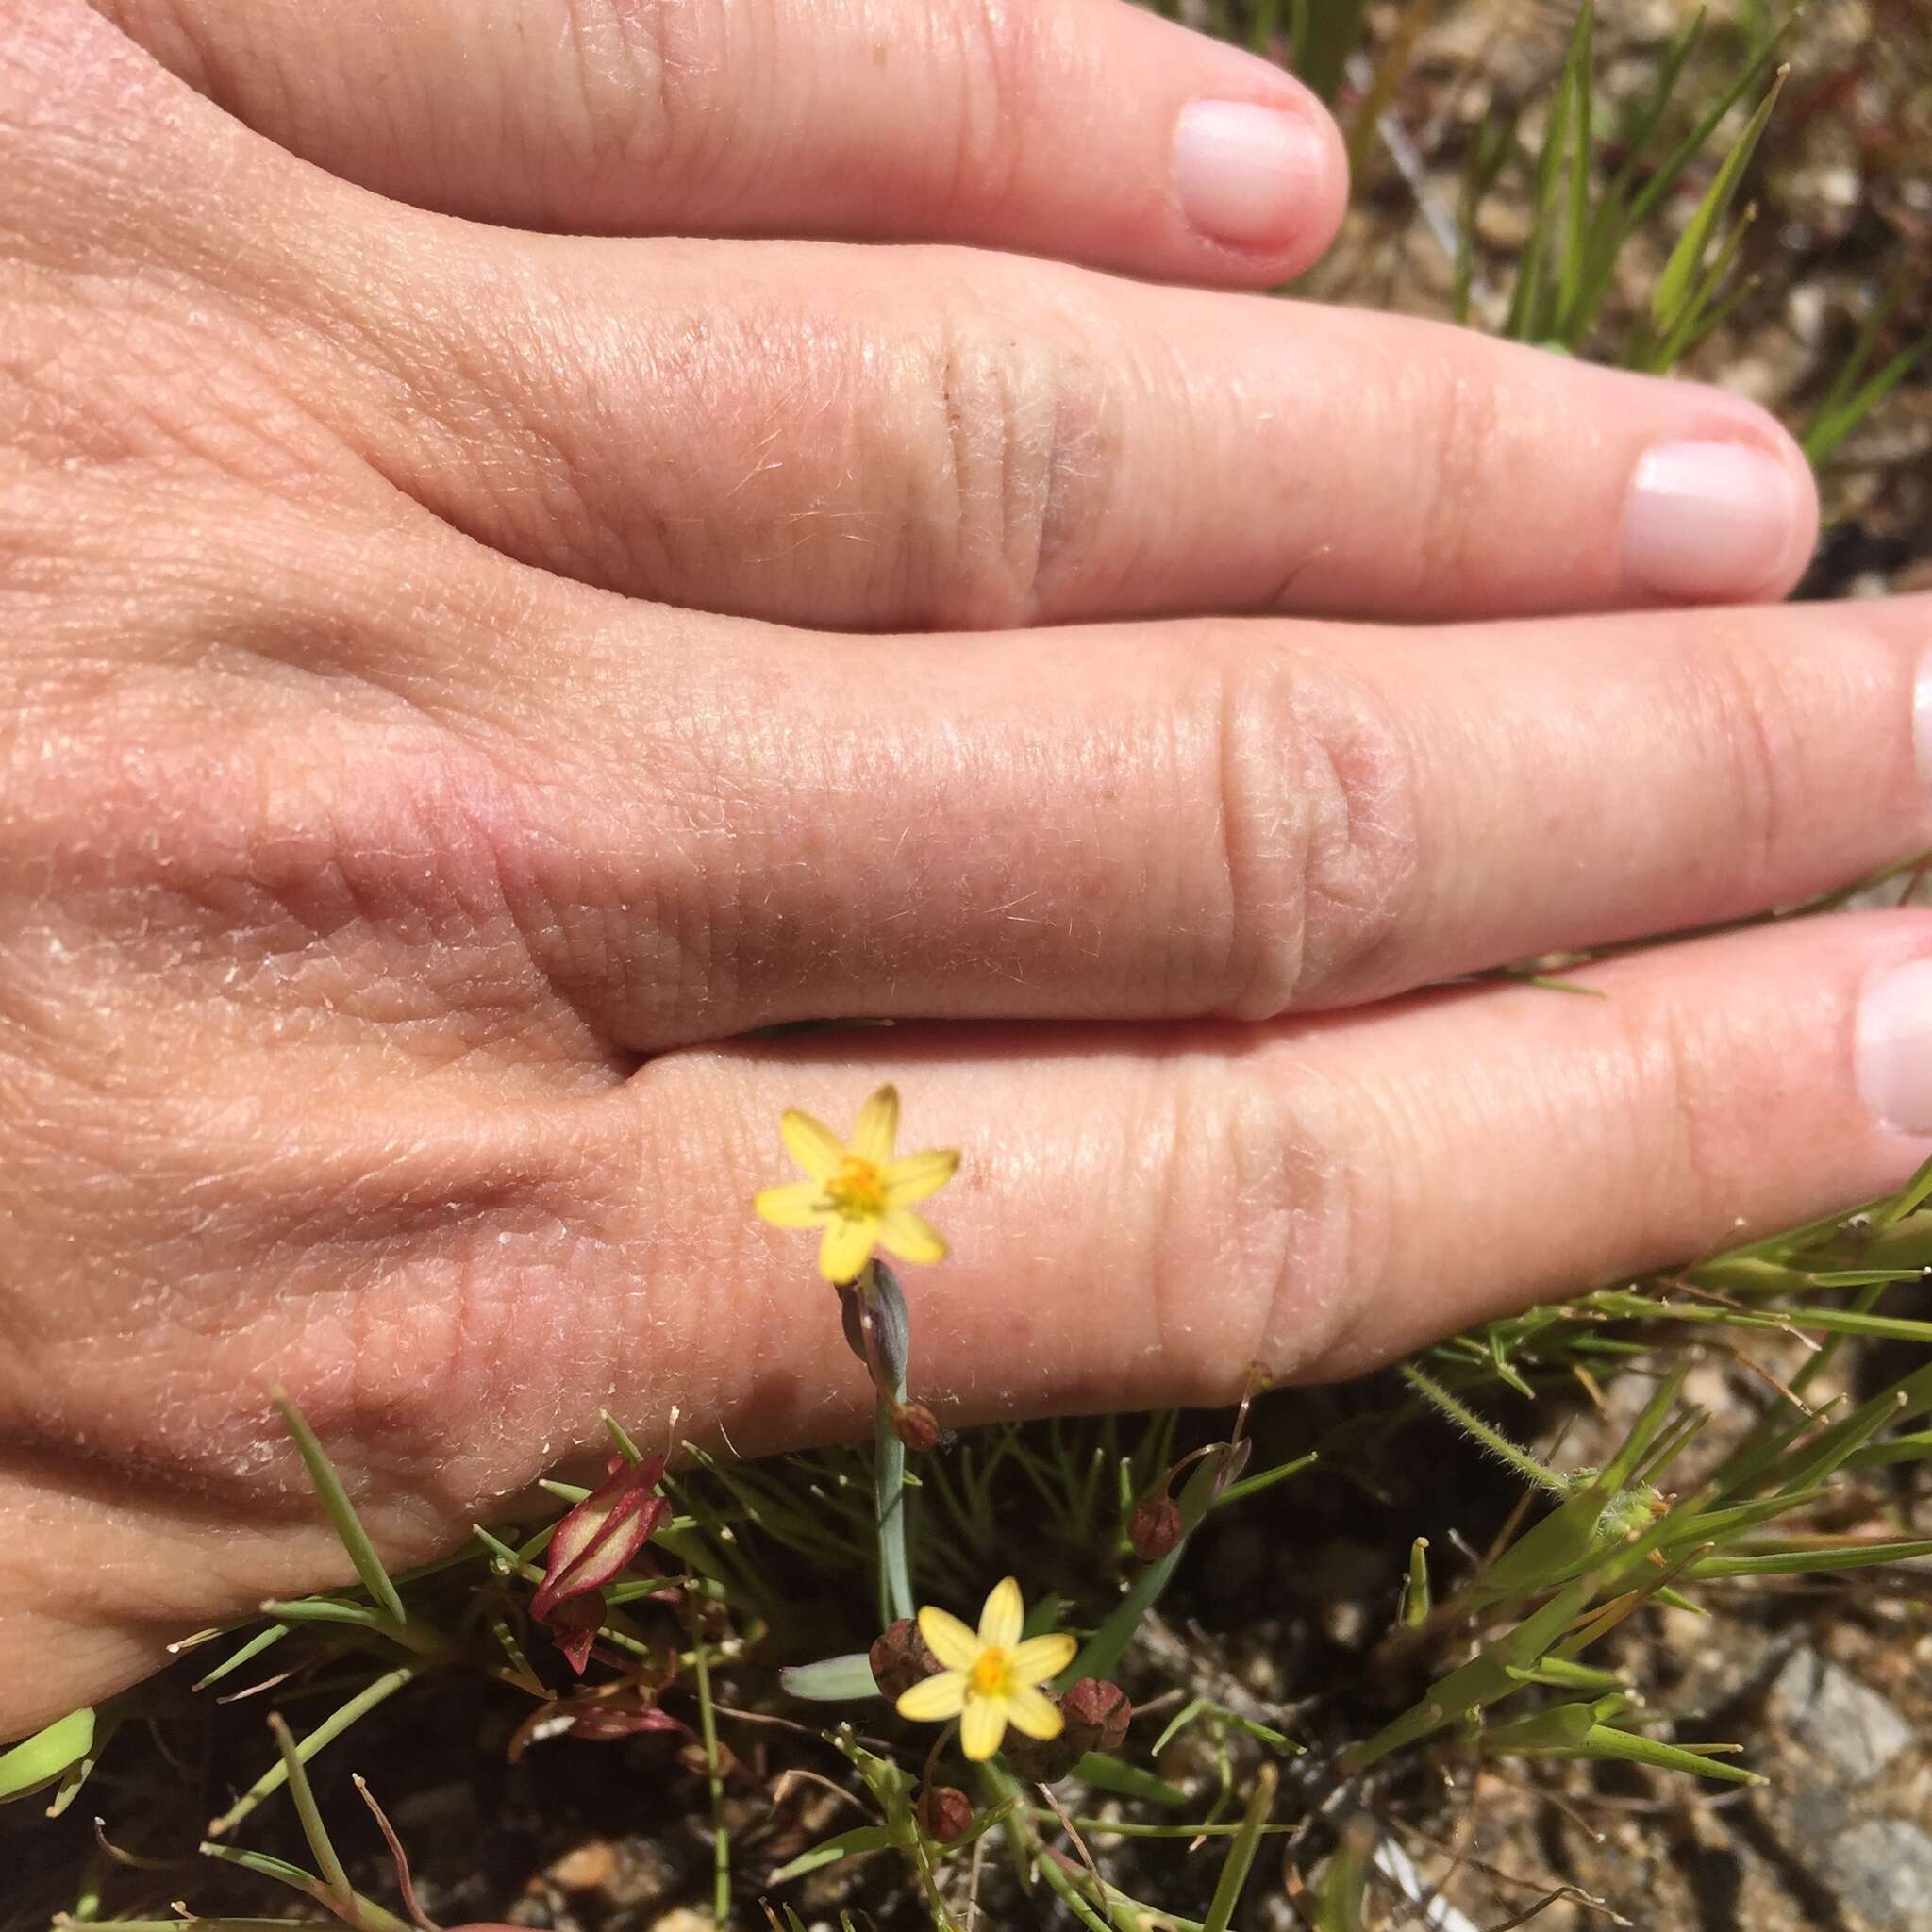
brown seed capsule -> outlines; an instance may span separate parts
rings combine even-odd
[[[1084,1678],[1075,1682],[1065,1693],[1061,1701],[1065,1723],[1064,1739],[1082,1752],[1113,1753],[1123,1744],[1134,1710],[1130,1701],[1119,1686],[1107,1679]]]
[[[1143,1560],[1152,1561],[1166,1556],[1180,1542],[1184,1534],[1184,1524],[1178,1505],[1169,1496],[1163,1493],[1147,1498],[1136,1507],[1128,1523],[1128,1540],[1136,1555]]]
[[[926,1453],[934,1448],[939,1440],[940,1428],[936,1418],[930,1408],[920,1403],[912,1402],[905,1405],[893,1415],[891,1424],[894,1434],[907,1448],[915,1453]]]
[[[891,1624],[871,1646],[869,1657],[874,1677],[882,1694],[893,1702],[913,1685],[937,1673],[941,1667],[912,1620],[900,1618]]]
[[[918,1814],[920,1824],[929,1838],[941,1844],[949,1844],[960,1838],[972,1824],[974,1814],[971,1801],[963,1791],[954,1787],[935,1785],[923,1789],[918,1799]]]
[[[1036,1740],[1009,1727],[1000,1750],[1009,1771],[1025,1782],[1052,1784],[1068,1775],[1084,1751],[1065,1728],[1052,1740]]]

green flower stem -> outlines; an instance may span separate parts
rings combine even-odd
[[[916,1615],[906,1544],[904,1505],[907,1451],[893,1430],[891,1410],[882,1398],[875,1406],[874,1501],[877,1522],[880,1612],[883,1624]]]
[[[1473,1438],[1536,1484],[1565,1498],[1572,1492],[1570,1485],[1503,1434],[1470,1411],[1437,1382],[1410,1363],[1400,1371],[1411,1387]]]
[[[724,1791],[709,1673],[709,1652],[701,1629],[699,1607],[694,1598],[687,1599],[692,1644],[692,1661],[708,1790],[713,1818],[713,1922],[721,1929],[730,1924],[730,1837],[724,1814]]]
[[[877,1544],[879,1608],[882,1625],[916,1616],[905,1532],[906,1449],[893,1428],[894,1410],[903,1407],[908,1396],[906,1362],[883,1360],[874,1325],[880,1287],[874,1263],[869,1261],[855,1289],[859,1304],[859,1324],[869,1374],[879,1392],[875,1405],[874,1464],[874,1510]]]

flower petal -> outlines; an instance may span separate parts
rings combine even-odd
[[[822,1224],[830,1217],[832,1210],[825,1207],[822,1184],[815,1180],[763,1189],[755,1195],[753,1205],[758,1216],[772,1225],[784,1228],[805,1228]]]
[[[889,1083],[872,1094],[861,1108],[852,1137],[849,1151],[858,1158],[880,1167],[892,1163],[898,1126],[900,1104],[896,1088]]]
[[[889,1207],[908,1206],[931,1196],[952,1177],[958,1168],[960,1157],[956,1150],[930,1150],[891,1162],[881,1174]]]
[[[961,1671],[944,1671],[916,1683],[902,1693],[894,1707],[901,1716],[917,1721],[942,1721],[961,1713],[967,1680]]]
[[[877,1232],[877,1224],[868,1219],[837,1218],[827,1225],[821,1245],[818,1260],[819,1271],[825,1279],[835,1284],[844,1284],[856,1280],[870,1258]]]
[[[919,1630],[934,1656],[950,1670],[957,1672],[970,1671],[979,1657],[981,1644],[972,1628],[952,1614],[936,1607],[928,1606],[921,1608],[918,1617]]]
[[[1063,1713],[1040,1690],[1030,1687],[1018,1687],[1006,1697],[1006,1717],[1018,1728],[1033,1739],[1046,1740],[1058,1736],[1064,1725]]]
[[[799,1166],[815,1181],[826,1180],[837,1172],[844,1157],[845,1150],[835,1135],[815,1118],[798,1109],[787,1109],[780,1117],[780,1132],[786,1147]]]
[[[901,1207],[890,1207],[877,1224],[877,1241],[894,1255],[910,1262],[930,1263],[943,1260],[949,1251],[945,1241],[925,1220],[911,1209]]]
[[[969,1760],[981,1761],[991,1757],[999,1748],[1007,1724],[1007,1708],[1002,1699],[975,1696],[967,1700],[963,1707],[960,1738],[961,1751]]]
[[[1015,1680],[1021,1684],[1031,1685],[1042,1683],[1057,1675],[1071,1663],[1077,1650],[1076,1639],[1065,1632],[1028,1639],[1013,1647],[1008,1659],[1009,1668]]]
[[[978,1642],[982,1647],[1010,1650],[1020,1642],[1024,1623],[1024,1602],[1016,1577],[1008,1575],[996,1584],[984,1602],[978,1626]]]

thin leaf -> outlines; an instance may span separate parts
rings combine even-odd
[[[373,1681],[294,1745],[296,1760],[306,1763],[371,1710],[420,1675],[422,1665],[404,1665]],[[209,1838],[223,1836],[287,1781],[284,1764],[277,1760],[226,1812],[209,1824]]]
[[[1654,290],[1650,307],[1654,323],[1666,337],[1675,328],[1688,305],[1712,239],[1723,222],[1781,92],[1788,70],[1780,70],[1766,96],[1725,158],[1671,254]]]
[[[1091,1752],[1083,1755],[1074,1767],[1073,1774],[1092,1788],[1111,1791],[1115,1794],[1168,1808],[1179,1808],[1189,1803],[1185,1792],[1149,1770],[1108,1755]]]
[[[1913,1560],[1932,1555],[1932,1539],[1850,1543],[1825,1547],[1790,1546],[1781,1550],[1734,1557],[1713,1557],[1690,1565],[1685,1574],[1697,1581],[1757,1575],[1803,1574],[1848,1570]]]
[[[337,1472],[292,1400],[280,1389],[274,1391],[274,1401],[298,1450],[332,1524],[365,1588],[399,1627],[407,1622],[407,1613],[403,1602],[358,1518]]]
[[[61,1718],[0,1755],[0,1802],[20,1798],[51,1783],[90,1754],[95,1735],[95,1711],[89,1707]]]
[[[858,1652],[805,1664],[783,1667],[779,1673],[780,1687],[790,1695],[807,1701],[842,1703],[881,1696],[866,1652]]]
[[[1275,1798],[1278,1774],[1274,1763],[1264,1762],[1260,1769],[1243,1818],[1241,1829],[1232,1840],[1203,1924],[1205,1932],[1226,1932],[1248,1877]]]
[[[873,1824],[854,1827],[826,1840],[798,1856],[771,1874],[769,1882],[774,1885],[786,1883],[841,1859],[891,1847],[894,1841],[892,1834],[884,1826]]]

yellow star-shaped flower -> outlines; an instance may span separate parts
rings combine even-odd
[[[820,1274],[835,1284],[850,1283],[861,1274],[876,1244],[901,1259],[929,1264],[945,1258],[946,1241],[910,1206],[933,1194],[951,1178],[960,1162],[958,1152],[939,1149],[895,1159],[900,1097],[890,1084],[864,1102],[848,1145],[810,1115],[790,1108],[781,1116],[780,1132],[787,1148],[810,1180],[759,1191],[753,1201],[757,1214],[771,1224],[790,1228],[824,1228],[818,1259]]]
[[[1008,1575],[994,1587],[985,1601],[976,1633],[958,1618],[930,1605],[920,1609],[917,1623],[927,1646],[946,1668],[907,1690],[895,1703],[900,1715],[918,1721],[941,1721],[959,1716],[961,1751],[971,1760],[989,1759],[1000,1747],[1008,1722],[1030,1737],[1044,1740],[1058,1736],[1064,1722],[1061,1711],[1037,1688],[1063,1671],[1076,1654],[1076,1640],[1063,1632],[1023,1641],[1024,1605],[1017,1579]]]

